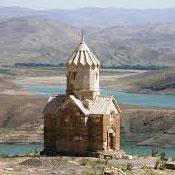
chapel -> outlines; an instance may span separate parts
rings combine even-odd
[[[99,71],[100,67],[100,63],[96,56],[91,51],[84,41],[84,37],[82,36],[81,42],[71,55],[66,64],[66,78],[67,76],[66,90],[65,94],[60,94],[50,97],[43,111],[44,115],[44,153],[47,155],[80,155],[97,156],[109,152],[119,151],[120,147],[120,109],[116,101],[113,96],[105,96],[100,93],[99,81],[100,77]]]

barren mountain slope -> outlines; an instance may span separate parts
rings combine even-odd
[[[68,57],[67,53],[70,52],[73,47],[78,39],[78,34],[76,29],[71,26],[64,23],[53,20],[46,17],[22,17],[20,18],[15,18],[5,19],[0,21],[0,64],[13,64],[17,62],[37,62],[48,63],[46,62],[52,63],[59,62]]]
[[[139,24],[156,23],[174,23],[175,21],[175,10],[174,8],[164,9],[148,9],[144,10],[132,9],[110,8],[93,8],[69,9],[70,10],[66,9],[63,10],[59,9],[47,10],[47,11],[28,9],[29,8],[15,7],[0,7],[0,17],[4,18],[9,17],[33,16],[38,15],[46,15],[51,17],[52,18],[57,19],[75,26],[82,28],[82,26],[97,27],[104,28],[113,26],[118,25],[135,25]]]
[[[150,65],[163,66],[175,66],[175,24],[149,24],[143,25],[126,27],[118,26],[101,30],[95,29],[93,27],[92,31],[85,34],[86,41],[91,49],[99,58],[103,65],[109,67],[141,65],[149,67]],[[0,65],[3,64],[12,65],[18,62],[52,63],[50,64],[64,63],[68,58],[77,45],[80,39],[80,30],[62,22],[46,17],[31,16],[27,17],[11,18],[0,20]]]
[[[93,45],[97,53],[101,56],[108,59],[104,59],[104,65],[108,66],[113,65],[131,65],[129,64],[138,65],[165,65],[170,66],[175,65],[175,24],[145,24],[147,25],[127,26],[129,27],[118,26],[101,30],[102,31],[94,33],[90,38],[93,42],[92,46]]]

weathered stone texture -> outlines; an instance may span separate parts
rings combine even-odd
[[[85,152],[87,151],[88,137],[88,131],[86,126],[85,125],[86,116],[83,115],[80,110],[76,108],[76,106],[70,103],[62,109],[61,107],[60,111],[56,114],[57,118],[57,122],[56,120],[57,125],[56,137],[56,148],[57,152],[75,152],[80,153]]]
[[[49,114],[51,115],[45,115],[44,118],[44,146],[46,154],[55,153],[56,151],[56,141],[55,143],[56,137],[56,124],[55,115],[53,114]]]

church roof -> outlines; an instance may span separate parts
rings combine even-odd
[[[109,114],[111,113],[110,108],[113,104],[118,112],[119,113],[121,112],[119,107],[117,103],[113,97],[111,96],[98,96],[92,104],[90,108],[88,109],[84,106],[83,102],[75,97],[76,96],[70,95],[70,97],[79,108],[85,115],[90,114]]]
[[[83,34],[82,37],[81,41],[79,45],[74,51],[70,58],[69,59],[67,64],[70,65],[76,66],[81,65],[85,66],[86,65],[95,67],[95,66],[99,67],[100,65],[100,63],[96,56],[94,55],[86,44],[84,40]]]
[[[91,107],[90,105],[90,108],[86,108],[82,101],[75,97],[76,96],[70,95],[67,99],[65,95],[57,95],[59,96],[52,97],[48,102],[43,112],[45,113],[43,114],[55,113],[57,109],[58,109],[63,105],[69,101],[67,100],[72,100],[72,101],[85,115],[96,114],[109,114],[113,111],[110,111],[113,104],[119,114],[121,112],[119,107],[117,103],[113,97],[111,96],[101,96],[101,95],[96,98],[94,102],[93,100]]]
[[[89,114],[89,110],[85,108],[82,102],[83,101],[81,101],[74,96],[72,95],[70,95],[70,97],[79,108],[85,115]]]
[[[47,104],[44,109],[43,112],[45,114],[54,113],[58,106],[60,106],[64,101],[66,97],[66,95],[64,95],[60,94],[60,95],[50,97]]]
[[[109,113],[112,111],[108,111],[110,106],[114,103],[113,98],[112,96],[98,96],[93,104],[90,109],[90,114],[104,114]]]

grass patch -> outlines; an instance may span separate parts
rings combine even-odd
[[[6,69],[4,69],[0,68],[0,74],[5,75],[12,75],[10,76],[15,75],[10,71],[12,70]]]

